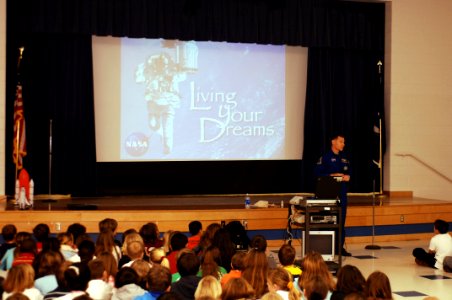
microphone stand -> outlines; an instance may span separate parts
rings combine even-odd
[[[372,203],[372,244],[365,246],[365,249],[370,250],[379,250],[382,248],[379,246],[374,244],[375,234],[375,180],[373,180],[373,184]]]

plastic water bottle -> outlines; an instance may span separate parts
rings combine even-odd
[[[251,202],[248,192],[245,197],[245,208],[248,209],[250,208]]]

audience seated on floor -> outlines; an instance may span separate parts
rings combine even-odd
[[[221,225],[217,223],[212,223],[207,226],[207,227],[200,239],[199,247],[194,249],[196,254],[198,255],[202,255],[203,251],[213,243],[214,236],[217,231],[221,228]]]
[[[391,285],[389,279],[386,274],[380,271],[375,271],[369,275],[366,281],[366,286],[365,290],[366,296],[368,300],[388,300],[393,299]]]
[[[113,236],[115,236],[117,232],[118,224],[117,220],[116,220],[112,218],[106,218],[100,221],[99,221],[98,225],[99,229],[99,233],[109,232],[113,234]]]
[[[72,235],[73,239],[75,245],[78,245],[80,241],[79,242],[79,237],[80,237],[86,234],[86,226],[82,225],[84,224],[77,223],[73,223],[69,225],[66,231],[68,233]]]
[[[171,246],[170,244],[172,235],[177,231],[172,230],[168,230],[164,232],[163,235],[162,242],[163,240],[163,245],[162,247],[166,255],[168,255],[171,251]]]
[[[193,250],[191,250],[187,248],[182,248],[177,254],[176,259],[176,263],[179,260],[180,256],[186,253],[193,253]],[[180,280],[181,276],[179,272],[172,274],[172,283],[176,282]],[[199,256],[198,259],[199,261]]]
[[[74,262],[80,262],[80,258],[78,254],[78,250],[76,245],[75,245],[73,237],[71,233],[67,232],[65,232],[57,234],[57,238],[59,241],[61,246],[60,247],[60,251],[63,255],[65,259],[66,260]]]
[[[183,233],[179,232],[175,232],[172,236],[170,241],[171,247],[171,251],[167,256],[170,266],[170,270],[172,274],[177,273],[178,271],[177,262],[176,258],[179,251],[187,246],[188,239]]]
[[[256,235],[251,239],[250,244],[250,249],[259,250],[257,251],[263,252],[265,253],[267,258],[268,268],[273,269],[271,268],[276,268],[277,266],[276,258],[274,256],[272,252],[268,251],[267,246],[267,242],[266,238],[262,235]]]
[[[445,272],[452,272],[452,256],[446,256],[444,259],[443,264],[443,268]]]
[[[9,271],[7,276],[3,284],[3,290],[2,299],[6,299],[10,296],[15,293],[21,293],[28,297],[31,300],[39,300],[43,299],[43,295],[41,293],[38,289],[34,287],[34,282],[35,272],[30,264],[23,263],[12,267]]]
[[[122,255],[120,247],[115,243],[113,232],[109,231],[110,230],[106,230],[104,231],[99,233],[99,234],[96,240],[95,247],[95,255],[105,251],[112,253],[118,263]]]
[[[434,223],[434,231],[435,235],[431,238],[429,246],[427,251],[421,248],[415,248],[413,251],[413,255],[415,258],[415,262],[419,265],[427,266],[435,269],[443,270],[443,262],[444,258],[448,256],[452,256],[452,238],[448,232],[449,230],[449,224],[445,221],[440,219],[436,219]]]
[[[135,298],[135,300],[154,300],[158,298],[163,294],[169,290],[171,285],[171,274],[168,268],[158,265],[153,265],[147,276],[147,291],[142,295]]]
[[[11,249],[16,247],[16,239],[17,229],[15,225],[11,224],[7,224],[2,227],[2,234],[1,232],[4,242],[4,243],[0,245],[0,260],[2,259],[7,250]]]
[[[197,275],[200,277],[212,276],[218,280],[222,279],[222,276],[226,274],[226,269],[220,266],[221,261],[220,250],[216,247],[212,245],[205,250],[204,254],[201,259],[200,269]]]
[[[150,255],[149,260],[152,265],[160,265],[169,269],[170,268],[168,258],[167,260],[166,255],[163,247],[159,248],[154,248],[150,253]]]
[[[201,278],[196,275],[198,273],[200,265],[198,257],[192,251],[181,254],[177,261],[177,267],[179,271],[181,278],[176,282],[172,283],[171,287],[171,291],[178,295],[181,300],[193,300],[196,289]]]
[[[228,274],[223,275],[220,281],[222,287],[230,280],[234,278],[238,278],[241,277],[243,269],[244,269],[244,261],[246,254],[245,252],[241,251],[235,253],[231,260],[231,270]]]
[[[134,260],[131,266],[137,273],[138,275],[138,282],[137,284],[141,287],[146,290],[147,288],[147,276],[152,267],[150,263],[142,259]]]
[[[189,232],[190,232],[190,236],[188,237],[188,241],[187,248],[191,249],[192,250],[197,247],[199,246],[199,244],[202,234],[202,224],[200,221],[194,220],[196,221],[191,221],[188,226]]]
[[[122,267],[126,266],[130,267],[133,263],[134,261],[143,259],[145,252],[144,244],[140,241],[133,241],[127,243],[127,252],[126,250],[127,255],[130,259],[130,261],[124,264]]]
[[[32,233],[22,231],[17,233],[16,238],[16,247],[11,248],[6,251],[1,261],[1,269],[4,270],[9,270],[12,266],[14,259],[15,255],[14,254],[16,249],[24,239],[32,239]]]
[[[294,285],[292,276],[289,271],[281,267],[269,270],[267,278],[268,288],[270,292],[274,291],[278,293],[284,300],[296,300],[300,299],[301,294],[298,290]]]
[[[222,288],[222,294],[221,299],[224,300],[250,299],[255,299],[255,292],[253,288],[246,280],[241,277],[233,278],[226,282]]]
[[[270,291],[272,292],[268,292],[262,296],[261,300],[284,300],[281,295],[274,291]]]
[[[24,263],[31,265],[32,265],[33,261],[37,254],[37,245],[33,238],[28,238],[19,243],[18,244],[14,251],[14,258],[12,264],[13,267]]]
[[[285,269],[290,272],[290,273],[294,278],[298,278],[301,275],[302,271],[300,267],[294,264],[296,257],[296,251],[294,247],[288,244],[283,244],[280,248],[278,252],[278,258],[280,263],[283,267]]]
[[[35,273],[35,279],[34,286],[44,295],[56,289],[58,286],[57,275],[58,277],[62,265],[64,261],[64,257],[62,256],[60,252],[56,252],[52,250],[42,250],[36,258],[35,262],[32,264],[36,266]]]
[[[344,298],[344,300],[367,300],[365,296],[363,294],[359,293],[351,293],[347,295]]]
[[[306,284],[311,281],[321,279],[322,282],[325,282],[328,289],[328,300],[331,296],[331,294],[335,289],[336,283],[325,262],[320,254],[316,252],[308,252],[302,261],[302,273],[299,278],[298,284],[301,291],[304,291]]]
[[[114,286],[114,279],[118,271],[118,265],[114,257],[111,253],[107,252],[102,252],[95,258],[102,261],[105,269],[105,271],[107,274],[107,280],[110,285]]]
[[[330,294],[330,288],[325,277],[317,275],[314,275],[304,282],[303,287],[303,298],[307,300],[323,300],[330,299],[328,295]]]
[[[347,295],[352,294],[362,294],[364,298],[366,280],[359,269],[355,266],[351,265],[345,265],[340,268],[337,273],[336,288],[331,296],[331,300],[343,300]]]
[[[76,264],[62,254],[67,247],[61,247],[60,241],[70,236],[66,233],[44,239],[42,243],[42,251],[29,257],[26,251],[30,248],[36,253],[35,243],[31,233],[20,232],[16,235],[17,247],[6,250],[5,259],[9,251],[14,258],[14,251],[22,261],[10,262],[14,266],[5,277],[5,295],[10,296],[15,293],[29,294],[30,299],[92,299],[96,300],[143,299],[205,300],[260,299],[306,300],[323,299],[360,299],[363,295],[371,299],[393,299],[388,277],[380,272],[373,272],[366,281],[358,269],[349,265],[343,266],[338,272],[337,285],[320,254],[313,252],[306,255],[302,262],[302,270],[297,287],[293,281],[292,270],[300,270],[294,266],[295,250],[291,245],[282,245],[278,254],[282,266],[270,268],[266,240],[261,234],[252,238],[249,251],[237,251],[229,232],[216,223],[207,226],[213,235],[210,241],[206,239],[200,255],[185,247],[188,240],[187,236],[180,232],[172,232],[170,258],[173,254],[177,273],[171,274],[171,265],[165,255],[163,245],[152,248],[150,260],[146,259],[142,236],[133,229],[125,236],[123,243],[126,248],[125,254],[131,259],[130,264],[118,270],[118,255],[119,247],[114,241],[113,233],[118,224],[112,219],[105,219],[99,222],[100,232],[95,243],[87,236],[78,245],[78,255],[81,261]],[[30,273],[27,268],[31,270],[31,285],[10,285],[18,273]],[[223,268],[224,260],[229,261],[230,273]]]
[[[89,262],[88,265],[90,272],[90,280],[87,287],[86,291],[92,299],[97,300],[110,300],[112,296],[113,292],[113,286],[108,283],[109,276],[105,268],[104,262],[100,259],[97,258]]]
[[[219,249],[220,259],[219,265],[225,269],[228,273],[231,268],[231,260],[236,251],[236,245],[232,242],[230,234],[225,228],[221,228],[215,232],[213,240],[211,245]]]
[[[244,264],[244,269],[242,273],[242,278],[248,281],[253,288],[254,289],[256,298],[260,298],[266,293],[268,292],[267,280],[268,266],[268,259],[264,249],[264,247],[256,247],[249,250],[245,257]],[[253,240],[250,245],[253,246]]]
[[[145,252],[148,257],[150,252],[153,248],[159,248],[163,246],[163,241],[160,237],[160,233],[157,224],[152,222],[148,222],[150,223],[145,224],[140,228],[139,233],[143,239],[145,248]]]
[[[128,230],[123,235],[123,239],[121,249],[121,257],[118,263],[118,267],[120,268],[125,265],[130,266],[131,258],[129,254],[128,253],[128,246],[133,242],[138,242],[142,244],[144,250],[144,243],[143,239],[139,233],[130,229]],[[143,253],[143,258],[148,259],[146,255],[144,254]]]
[[[133,268],[129,267],[123,267],[117,272],[115,279],[115,285],[116,289],[113,290],[112,300],[118,300],[133,299],[138,296],[142,296],[146,291],[138,285],[138,280],[139,278],[137,272]]]
[[[40,252],[42,249],[42,245],[45,240],[49,238],[50,234],[50,229],[48,225],[43,223],[39,223],[41,224],[37,224],[33,229],[33,235],[36,240],[36,244],[37,252]]]
[[[198,300],[206,299],[217,300],[221,299],[222,290],[221,285],[218,280],[218,279],[213,276],[209,275],[207,275],[202,278],[198,284],[194,296],[195,299]]]
[[[86,264],[94,258],[95,250],[96,250],[95,243],[91,240],[88,239],[81,241],[79,245],[78,246],[78,255],[80,256],[81,262],[81,263]],[[97,255],[99,255],[104,252],[98,251]],[[116,259],[115,257],[115,261],[116,263]]]

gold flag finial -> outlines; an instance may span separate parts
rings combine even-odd
[[[17,66],[18,64],[18,70],[20,67],[20,65],[22,58],[24,50],[24,49],[23,45],[22,47],[17,48],[19,49],[19,55],[18,62]]]

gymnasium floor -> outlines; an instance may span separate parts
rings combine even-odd
[[[428,296],[434,296],[442,300],[452,300],[452,273],[445,272],[425,267],[418,266],[415,264],[411,253],[413,248],[418,247],[428,248],[429,240],[417,240],[415,241],[404,241],[375,243],[383,249],[377,250],[365,250],[366,244],[351,244],[347,246],[347,250],[352,253],[353,257],[347,257],[343,258],[343,265],[347,264],[357,266],[366,278],[370,274],[376,270],[384,272],[390,279],[394,300],[414,300],[423,299]],[[301,252],[301,248],[295,240],[293,245],[297,250]]]

